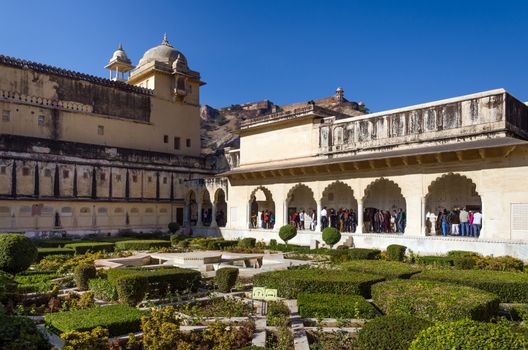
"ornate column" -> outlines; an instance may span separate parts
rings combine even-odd
[[[360,198],[358,201],[357,223],[356,233],[361,234],[363,234],[364,223],[363,222],[363,216],[364,212],[363,207],[363,198]]]
[[[316,201],[316,207],[317,205],[316,214],[316,224],[315,231],[317,232],[321,232],[321,218],[322,202],[321,198],[318,198]]]

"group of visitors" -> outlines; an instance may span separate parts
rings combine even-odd
[[[449,235],[473,237],[477,238],[479,237],[482,224],[482,215],[479,210],[472,211],[474,210],[467,211],[465,207],[461,209],[454,208],[450,211],[444,210],[439,212],[436,223],[437,232],[441,232],[444,237]]]
[[[263,229],[272,229],[274,228],[275,220],[275,216],[271,210],[270,212],[267,208],[266,210],[260,212],[256,212],[252,213],[251,218],[251,228],[259,228],[259,227]]]
[[[321,211],[321,231],[327,227],[332,227],[337,229],[341,232],[351,233],[356,231],[357,223],[357,215],[353,209],[341,208],[337,211],[333,208],[327,209],[326,205]]]
[[[364,220],[365,232],[378,233],[398,233],[402,234],[405,232],[406,220],[406,212],[401,208],[392,211],[375,208],[365,208],[364,213]]]

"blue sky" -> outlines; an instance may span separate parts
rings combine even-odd
[[[82,2],[70,1],[3,1],[0,25],[0,53],[106,77],[104,66],[120,41],[135,65],[147,49],[160,43],[163,33],[167,33],[172,44],[186,55],[192,69],[200,71],[206,84],[202,90],[202,102],[217,107],[269,98],[279,104],[298,102],[331,95],[337,86],[343,86],[347,99],[364,102],[372,112],[502,87],[523,101],[527,100],[528,1],[450,1],[307,1],[262,1],[258,0],[232,1],[90,1]]]

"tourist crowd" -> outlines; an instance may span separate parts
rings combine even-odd
[[[451,235],[473,237],[477,238],[479,237],[482,224],[482,215],[479,210],[472,211],[474,210],[467,211],[466,208],[459,209],[454,207],[451,211],[444,210],[439,213],[436,222],[436,232],[442,232],[443,236]]]

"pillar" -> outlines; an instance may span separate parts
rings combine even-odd
[[[422,234],[424,218],[425,214],[422,213],[424,202],[422,193],[412,193],[405,196],[406,208],[403,209],[406,211],[406,225],[404,234],[412,236],[421,236]]]
[[[212,208],[211,221],[210,227],[218,227],[218,224],[216,220],[217,212],[217,203],[215,200],[212,204]]]
[[[321,232],[321,218],[322,202],[321,198],[320,198],[316,200],[316,207],[317,205],[316,214],[316,223],[315,232]]]
[[[360,198],[358,201],[357,223],[356,233],[361,234],[363,234],[364,225],[363,220],[364,211],[363,206],[363,198]]]
[[[425,207],[426,205],[426,201],[425,197],[422,197],[421,200],[421,233],[423,236],[427,236],[426,221],[425,215],[426,217],[426,211]]]
[[[183,226],[186,227],[190,227],[190,211],[189,204],[186,200],[183,210]]]
[[[197,221],[196,226],[202,226],[202,203],[201,201],[197,203]]]
[[[251,206],[252,202],[250,199],[247,203],[246,214],[246,218],[247,228],[252,228],[251,221]]]

